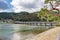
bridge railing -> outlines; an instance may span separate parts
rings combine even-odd
[[[15,24],[20,24],[31,25],[42,26],[56,26],[58,24],[55,22],[22,22],[16,21]]]

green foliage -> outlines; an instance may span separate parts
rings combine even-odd
[[[47,4],[50,3],[50,6],[52,6],[51,3],[53,4],[53,6],[57,7],[58,6],[60,5],[60,0],[45,0],[45,4]],[[52,2],[50,3],[50,2]]]
[[[50,11],[44,8],[43,8],[38,12],[30,13],[26,12],[16,13],[4,13],[6,12],[0,13],[0,20],[3,19],[10,19],[14,21],[39,21],[52,22],[60,22],[60,14],[57,14],[55,10],[55,13],[54,11]]]
[[[60,2],[60,0],[45,0],[45,4],[49,3],[49,1],[53,1]]]
[[[45,0],[45,4],[47,4],[49,1],[50,0]]]
[[[37,16],[42,20],[46,22],[60,22],[60,14],[58,14],[52,11],[47,11],[49,10],[45,9],[42,8],[40,12],[37,13]]]
[[[22,12],[20,13],[8,13],[2,12],[4,13],[0,13],[0,21],[2,19],[6,20],[4,19],[11,19],[15,21],[39,21],[40,20],[35,13]]]

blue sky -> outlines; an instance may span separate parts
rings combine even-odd
[[[4,1],[1,0],[0,3],[0,12],[5,12],[3,11],[9,12],[13,12],[11,11],[16,12],[26,11],[29,12],[34,12],[38,11],[42,8],[44,4],[44,0],[2,0]]]
[[[5,0],[9,3],[13,1],[11,0]]]
[[[1,0],[0,3],[0,12],[6,12],[4,11],[9,12],[13,11],[12,10],[11,7],[12,9],[12,5],[9,3],[13,1],[11,0]]]
[[[9,6],[9,8],[12,8],[12,5],[9,3],[13,1],[11,0],[6,0]]]

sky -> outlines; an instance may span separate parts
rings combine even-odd
[[[44,0],[0,0],[0,12],[20,12],[24,11],[29,12],[34,12],[39,11],[42,7],[43,9],[44,4]]]

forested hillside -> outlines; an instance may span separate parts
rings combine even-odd
[[[56,14],[58,13],[55,11],[50,11],[46,9],[42,8],[40,11],[32,13],[25,12],[15,13],[11,12],[11,13],[4,12],[0,13],[0,20],[2,19],[6,20],[4,19],[10,19],[14,21],[38,21],[51,22],[60,22],[60,14]]]
[[[38,16],[34,13],[23,12],[17,13],[15,13],[11,12],[13,13],[2,12],[1,14],[0,12],[0,20],[3,19],[10,19],[14,21],[40,21],[39,17],[36,17]]]

